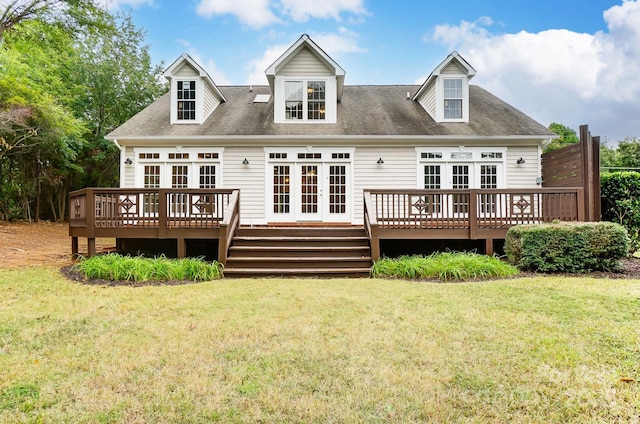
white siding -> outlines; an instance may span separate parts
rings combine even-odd
[[[214,95],[212,91],[208,85],[204,83],[203,108],[203,116],[202,121],[206,120],[210,115],[216,108],[220,103],[220,102]]]
[[[263,147],[229,147],[224,150],[223,169],[223,180],[224,188],[235,189],[240,189],[240,199],[241,221],[242,225],[262,224],[266,224],[265,213],[265,153]],[[243,165],[242,163],[245,158],[249,161],[249,165]]]
[[[334,75],[309,49],[305,47],[282,68],[277,74],[281,76],[332,76]]]
[[[466,71],[465,71],[461,68],[453,61],[452,60],[443,70],[442,68],[441,74],[466,74]]]
[[[433,81],[426,89],[424,93],[419,100],[420,103],[425,110],[430,114],[432,118],[436,119],[436,85]]]
[[[133,147],[127,146],[125,149],[125,158],[131,158],[134,163],[135,164],[129,165],[122,163],[119,165],[124,167],[124,179],[120,181],[120,188],[135,188],[135,172],[137,159],[133,150]]]
[[[414,147],[410,147],[386,148],[374,148],[358,147],[355,152],[354,168],[353,213],[353,223],[358,224],[363,224],[363,189],[413,189],[417,188],[416,152]],[[376,163],[381,157],[385,163],[380,165]]]
[[[509,147],[507,151],[506,160],[506,188],[536,188],[541,186],[536,183],[536,178],[540,176],[539,173],[540,159],[537,146],[525,146],[521,147]],[[516,164],[519,158],[523,158],[525,163],[521,165]]]
[[[189,65],[187,64],[183,64],[180,68],[173,73],[173,76],[178,77],[196,77],[199,75],[197,71]]]

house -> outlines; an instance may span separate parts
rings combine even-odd
[[[120,243],[147,238],[177,241],[177,255],[189,254],[189,243],[196,239],[214,241],[218,249],[217,256],[230,270],[231,249],[248,243],[246,263],[256,264],[258,232],[276,231],[272,244],[281,246],[286,235],[303,238],[323,228],[335,230],[336,239],[366,238],[367,254],[351,253],[369,261],[380,256],[380,240],[482,240],[488,254],[493,251],[493,240],[504,238],[507,228],[515,223],[582,219],[580,189],[544,189],[541,185],[541,149],[555,134],[517,109],[470,82],[477,72],[457,51],[447,56],[420,85],[346,85],[346,71],[307,35],[303,35],[267,69],[264,86],[217,86],[200,64],[184,53],[163,72],[170,84],[170,91],[107,136],[121,149],[121,189],[80,191],[71,195],[70,233],[77,253],[77,237],[117,236]],[[312,242],[316,246],[327,237],[325,232]],[[271,263],[278,261],[265,253]]]

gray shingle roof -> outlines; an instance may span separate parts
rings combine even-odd
[[[251,93],[248,86],[223,86],[219,88],[228,101],[219,105],[212,115],[202,124],[170,125],[170,95],[166,94],[109,134],[106,138],[171,137],[181,138],[211,136],[397,136],[527,136],[554,137],[554,133],[531,118],[478,86],[471,85],[469,89],[470,111],[470,123],[436,123],[417,102],[406,99],[407,92],[414,94],[420,86],[399,85],[395,86],[345,86],[342,102],[338,104],[338,122],[334,124],[275,124],[273,114],[273,95],[268,103],[253,103],[256,94],[270,94],[269,86],[254,86]]]

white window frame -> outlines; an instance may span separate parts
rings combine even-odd
[[[337,123],[337,81],[335,76],[276,76],[275,83],[274,110],[274,123],[299,124],[314,124]],[[308,119],[308,101],[307,90],[309,82],[324,82],[325,88],[325,108],[324,119]],[[302,82],[303,88],[302,104],[303,102],[302,119],[286,119],[286,82]]]
[[[195,77],[174,77],[171,82],[171,124],[201,124],[203,115],[204,103],[204,84],[201,78]],[[195,119],[178,119],[178,102],[180,101],[178,98],[178,82],[191,82],[195,81]]]
[[[438,78],[436,85],[436,113],[437,117],[436,121],[441,122],[469,122],[469,87],[468,76],[461,74],[446,74],[446,76],[443,75]],[[458,118],[445,118],[444,108],[445,100],[449,99],[462,100],[462,115]],[[460,80],[462,84],[462,98],[449,98],[445,97],[445,80]]]
[[[144,185],[144,165],[151,164],[156,164],[160,165],[160,188],[170,188],[172,183],[171,178],[172,165],[188,165],[188,188],[199,188],[199,164],[216,165],[216,188],[223,188],[223,156],[224,148],[199,147],[177,148],[144,148],[134,148],[135,187],[142,188]],[[169,153],[189,153],[189,159],[169,159]],[[198,159],[198,153],[217,153],[219,158],[203,159]],[[159,159],[140,159],[138,155],[148,153],[159,153]]]
[[[507,183],[506,177],[507,167],[506,163],[507,155],[507,148],[501,147],[474,147],[470,148],[450,147],[419,147],[416,148],[417,167],[417,189],[424,189],[424,165],[429,164],[442,164],[440,178],[442,191],[451,189],[451,183],[450,166],[454,165],[465,164],[471,165],[469,185],[470,189],[480,189],[481,176],[480,173],[482,164],[494,164],[498,165],[497,172],[497,189],[505,188]],[[422,158],[422,153],[441,153],[443,157],[426,158]],[[482,158],[482,153],[497,153],[501,155],[501,158]],[[451,158],[456,154],[469,155],[469,158]]]

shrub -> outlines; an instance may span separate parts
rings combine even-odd
[[[80,272],[89,278],[123,281],[136,281],[134,282],[180,280],[203,281],[216,279],[222,277],[222,265],[217,262],[207,263],[201,259],[189,258],[176,260],[168,259],[164,256],[153,258],[133,257],[116,254],[108,254],[104,255],[97,255],[90,258],[85,258],[73,266],[74,270]]]
[[[521,269],[542,272],[562,272],[581,273],[594,270],[617,271],[621,268],[620,259],[626,256],[629,250],[629,239],[626,229],[618,224],[606,222],[596,223],[564,223],[525,225],[516,226],[509,229],[506,236],[505,245],[505,251],[509,260]]]
[[[640,173],[636,172],[613,172],[601,175],[601,194],[603,199],[602,206],[602,219],[604,220],[618,223],[624,226],[627,230],[632,242],[632,250],[635,251],[640,248]]]
[[[458,280],[458,281],[486,279],[491,278],[503,278],[517,275],[518,269],[502,261],[498,258],[471,253],[464,253],[444,252],[442,253],[435,253],[429,256],[416,255],[412,256],[402,256],[398,258],[387,258],[376,261],[372,268],[371,273],[373,277],[411,279],[438,279],[444,281]]]

